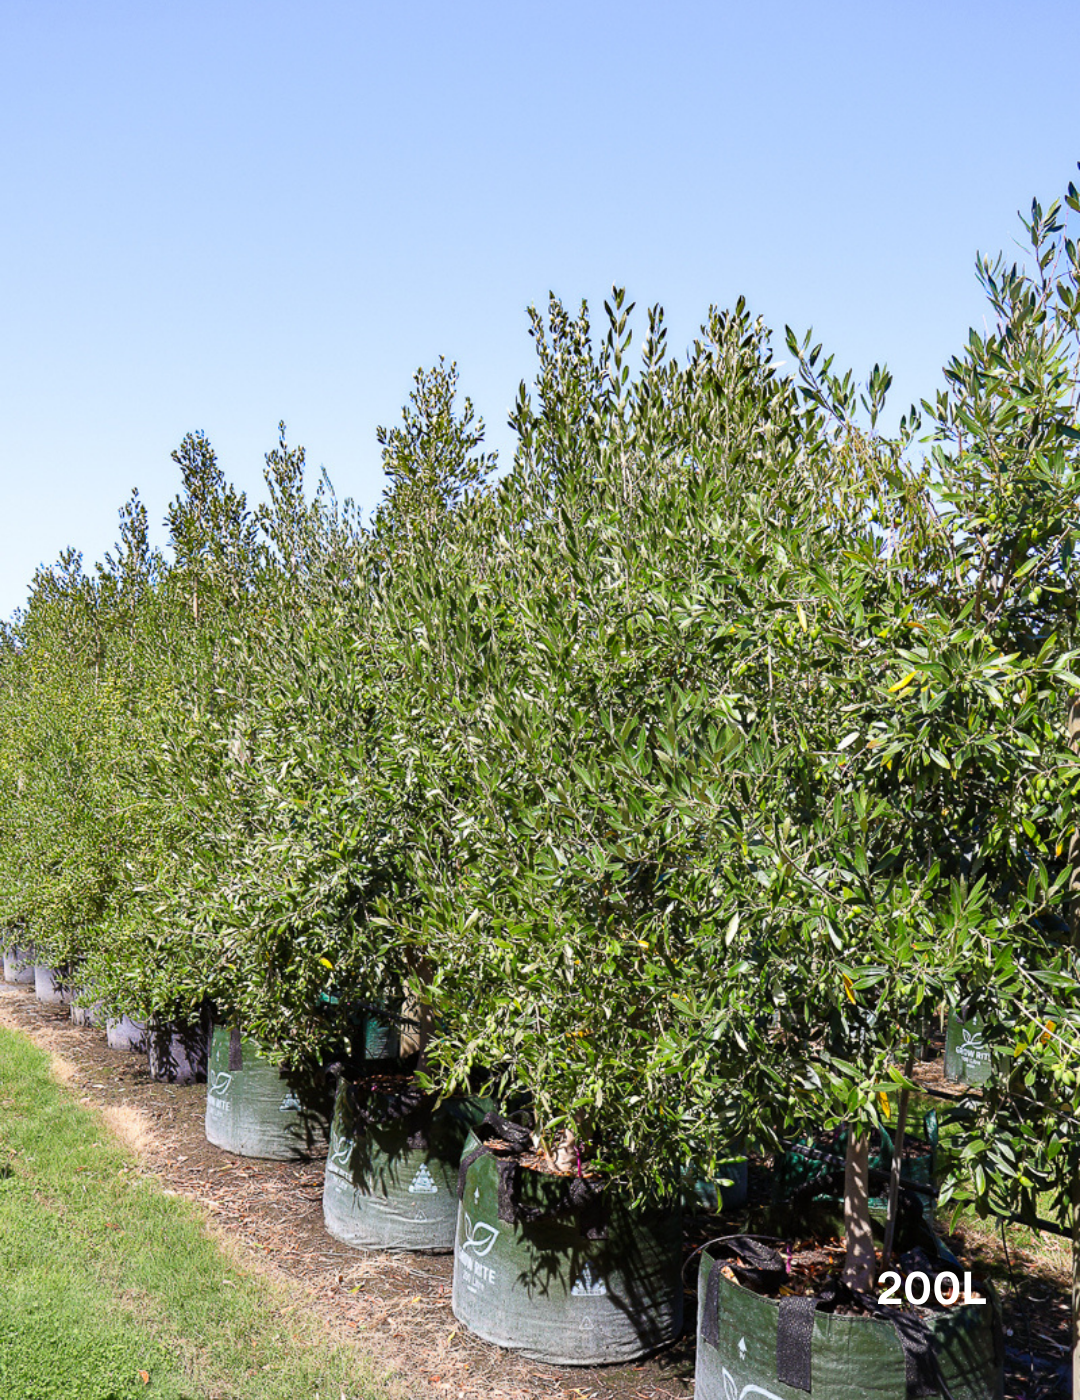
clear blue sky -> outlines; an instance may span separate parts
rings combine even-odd
[[[709,305],[744,295],[774,326],[813,327],[862,378],[877,359],[894,368],[896,411],[937,384],[941,365],[983,315],[971,265],[976,252],[1010,247],[1019,230],[1015,210],[1061,193],[1080,159],[1080,104],[1075,81],[1080,5],[948,0],[933,4],[775,3],[414,3],[91,0],[4,0],[0,8],[0,306],[0,617],[19,606],[35,567],[73,544],[92,562],[114,542],[118,507],[138,485],[157,528],[178,480],[169,454],[188,429],[207,431],[229,476],[256,495],[279,418],[339,489],[370,510],[383,488],[375,427],[397,418],[417,366],[452,357],[496,447],[508,454],[507,410],[533,363],[524,308],[553,290],[572,305],[586,297],[597,313],[612,282],[624,283],[639,303],[664,302],[675,349],[690,342]]]

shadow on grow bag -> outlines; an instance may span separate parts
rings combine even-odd
[[[592,1365],[633,1361],[676,1339],[682,1330],[681,1219],[677,1204],[632,1212],[615,1191],[583,1178],[548,1174],[522,1166],[521,1157],[531,1144],[528,1131],[489,1114],[467,1143],[459,1174],[459,1211],[454,1253],[452,1307],[455,1317],[479,1337],[543,1362],[566,1365]]]
[[[453,1248],[457,1217],[457,1188],[460,1159],[469,1131],[494,1107],[490,1100],[466,1097],[450,1098],[436,1105],[436,1095],[422,1091],[409,1076],[339,1083],[324,1184],[323,1207],[327,1232],[353,1247],[447,1252]]]
[[[148,1023],[146,1042],[150,1075],[154,1081],[188,1085],[206,1081],[209,1049],[210,1024],[205,1016],[193,1023],[173,1022],[154,1015]]]
[[[275,1160],[304,1160],[325,1145],[328,1137],[333,1100],[322,1072],[288,1072],[273,1066],[262,1056],[257,1043],[242,1037],[239,1030],[216,1025],[211,1032],[205,1134],[210,1144],[239,1155]]]
[[[847,1129],[820,1136],[812,1142],[798,1142],[776,1160],[773,1188],[774,1205],[795,1206],[812,1201],[838,1201],[843,1199]],[[915,1190],[928,1228],[933,1228],[939,1120],[932,1109],[924,1118],[925,1137],[905,1133],[900,1184]],[[888,1180],[893,1160],[893,1139],[886,1130],[880,1129],[876,1142],[872,1139],[870,1162],[871,1211],[879,1213],[887,1209]]]
[[[994,1069],[990,1050],[986,1047],[983,1034],[985,1024],[982,1017],[975,1015],[965,1020],[955,1011],[950,1011],[947,1023],[944,1062],[944,1077],[947,1082],[963,1084],[969,1086],[981,1086],[991,1078]]]
[[[27,985],[35,982],[34,951],[32,947],[13,947],[5,950],[3,954],[3,969],[4,981],[8,983]]]
[[[110,1048],[137,1053],[146,1050],[146,1022],[136,1021],[125,1014],[118,1018],[110,1017],[106,1019],[106,1032],[107,1042]]]
[[[71,1019],[73,1024],[82,1027],[92,1027],[104,1024],[104,1015],[102,1003],[94,1000],[94,993],[90,987],[75,988],[71,1003]]]
[[[61,969],[55,969],[37,963],[34,968],[35,993],[38,1000],[47,1004],[69,1004],[72,998],[71,988],[64,983],[65,972]]]
[[[722,1259],[704,1253],[700,1267],[695,1395],[698,1400],[865,1400],[907,1400],[911,1397],[949,1395],[955,1400],[1004,1400],[1004,1338],[1000,1309],[993,1290],[983,1284],[988,1300],[934,1311],[924,1318],[860,1295],[870,1315],[848,1315],[824,1310],[851,1296],[840,1284],[833,1297],[768,1297],[725,1276]],[[770,1255],[784,1276],[783,1257],[751,1241],[732,1241],[735,1254],[767,1268]]]

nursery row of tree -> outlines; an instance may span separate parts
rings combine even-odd
[[[371,520],[304,479],[304,453],[282,439],[266,459],[267,502],[254,509],[229,483],[204,435],[184,438],[165,552],[154,548],[137,494],[122,510],[118,549],[88,573],[74,551],[35,577],[28,606],[4,631],[0,668],[0,924],[77,973],[112,1010],[192,1019],[206,1003],[291,1064],[332,1059],[374,1006],[421,1026],[428,1080],[444,1092],[469,1084],[530,1107],[545,1142],[573,1139],[595,1168],[644,1189],[665,1185],[688,1159],[715,1166],[743,1138],[765,1145],[846,1122],[854,1142],[883,1120],[931,1015],[943,1004],[984,1017],[987,1043],[1008,1065],[971,1107],[960,1183],[986,1205],[1032,1213],[1043,1190],[1063,1191],[1080,1217],[1080,1012],[1069,884],[1076,853],[1078,770],[1068,731],[1076,667],[1080,459],[1080,259],[1057,204],[1031,210],[1029,268],[980,260],[990,324],[945,367],[945,387],[889,437],[878,429],[890,376],[877,367],[863,391],[808,337],[787,336],[793,374],[776,366],[767,330],[743,306],[712,312],[684,360],[669,355],[662,312],[648,312],[640,354],[632,346],[632,307],[615,291],[601,335],[555,300],[530,322],[538,365],[513,409],[514,460],[500,471],[451,365],[420,372],[399,423],[379,435],[389,487]]]

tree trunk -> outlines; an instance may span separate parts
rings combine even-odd
[[[844,1211],[846,1255],[842,1276],[844,1282],[855,1291],[866,1291],[873,1285],[877,1268],[869,1206],[869,1136],[865,1132],[857,1138],[853,1131],[849,1131],[845,1169],[845,1188]]]
[[[900,1094],[888,1193],[887,1214],[882,1260],[885,1265],[889,1262],[894,1251],[902,1160],[910,1092],[905,1085]],[[913,1060],[910,1054],[905,1069],[905,1076],[909,1079],[913,1071]]]

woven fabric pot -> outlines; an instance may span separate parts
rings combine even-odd
[[[479,1337],[539,1361],[565,1365],[592,1365],[632,1361],[679,1337],[682,1328],[681,1221],[677,1208],[633,1214],[613,1191],[602,1192],[602,1211],[588,1220],[561,1207],[568,1179],[523,1169],[516,1174],[520,1208],[540,1215],[528,1222],[506,1219],[514,1208],[504,1184],[500,1194],[500,1162],[470,1136],[459,1183],[460,1201],[454,1256],[452,1304],[455,1317]]]
[[[3,973],[5,982],[26,985],[34,983],[35,979],[34,960],[34,951],[32,947],[13,947],[3,950]]]
[[[274,1160],[305,1160],[327,1143],[332,1113],[332,1098],[328,1091],[309,1076],[284,1073],[264,1059],[256,1043],[242,1036],[238,1030],[214,1025],[210,1043],[205,1129],[207,1140],[215,1146],[239,1155]]]
[[[209,1026],[204,1020],[193,1024],[166,1021],[158,1017],[152,1017],[147,1030],[146,1043],[150,1075],[155,1081],[187,1085],[207,1081]]]
[[[457,1220],[459,1163],[470,1128],[493,1107],[490,1101],[470,1098],[450,1099],[434,1108],[431,1095],[412,1111],[379,1121],[378,1096],[368,1096],[364,1111],[359,1113],[355,1087],[343,1080],[338,1087],[324,1187],[323,1206],[326,1229],[332,1236],[353,1247],[448,1253],[453,1247]]]
[[[364,1012],[358,1038],[360,1052],[365,1060],[372,1061],[395,1060],[400,1056],[400,1033],[397,1024],[372,1012]]]
[[[951,1011],[947,1021],[944,1063],[944,1077],[948,1082],[961,1083],[970,1086],[980,1086],[991,1078],[993,1068],[990,1051],[986,1048],[983,1037],[984,1021],[980,1016],[974,1016],[964,1021],[955,1011]]]
[[[106,1018],[107,1042],[110,1048],[132,1052],[143,1052],[146,1047],[146,1022],[136,1021],[124,1014],[119,1018]]]
[[[779,1203],[795,1200],[841,1200],[843,1195],[844,1165],[847,1138],[845,1130],[825,1152],[833,1159],[831,1163],[793,1148],[778,1158],[773,1183],[773,1201]],[[931,1188],[935,1183],[937,1162],[938,1124],[936,1113],[930,1111],[924,1118],[924,1138],[918,1138],[912,1133],[906,1134],[900,1181],[903,1186]],[[893,1139],[886,1130],[880,1129],[871,1144],[869,1167],[871,1172],[871,1210],[880,1214],[887,1209],[888,1178],[893,1162]],[[934,1220],[934,1193],[924,1190],[915,1192],[927,1226],[932,1228]]]
[[[727,1181],[727,1185],[720,1185],[718,1181],[706,1177],[693,1168],[686,1171],[683,1178],[683,1207],[688,1210],[703,1210],[711,1213],[737,1209],[746,1203],[749,1187],[748,1160],[744,1158],[720,1164],[719,1175]]]
[[[71,988],[64,985],[62,969],[55,969],[36,963],[34,970],[35,993],[38,1000],[47,1004],[69,1004],[72,998]]]
[[[705,1253],[700,1266],[695,1400],[836,1400],[908,1400],[942,1393],[931,1375],[913,1373],[897,1330],[888,1320],[816,1312],[797,1317],[798,1308],[781,1323],[781,1307],[804,1300],[766,1298],[722,1276],[719,1262]],[[994,1298],[982,1305],[960,1305],[934,1315],[926,1322],[933,1359],[955,1400],[1004,1400],[1003,1335],[998,1305]]]

